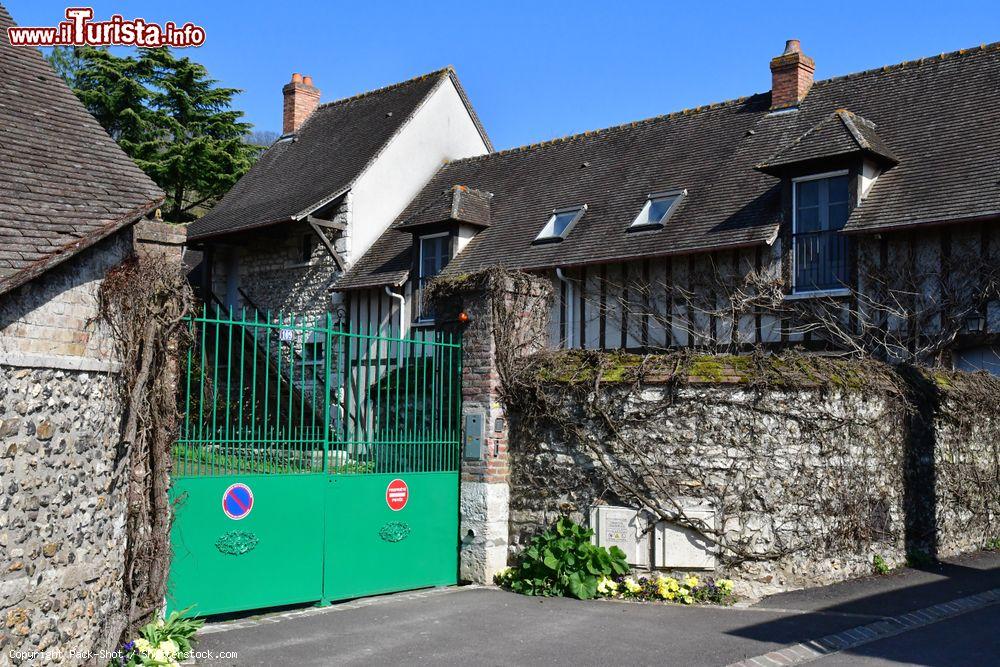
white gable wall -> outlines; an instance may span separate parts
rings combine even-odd
[[[434,90],[356,181],[352,188],[351,257],[355,263],[412,200],[445,162],[487,153],[488,148],[471,117],[453,82],[449,76]]]

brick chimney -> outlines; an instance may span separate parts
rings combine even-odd
[[[314,86],[310,76],[303,76],[298,73],[293,73],[291,81],[283,87],[283,134],[288,134],[296,132],[318,105],[320,97],[320,90]]]
[[[789,39],[786,44],[783,54],[770,60],[770,68],[772,73],[771,110],[779,110],[797,106],[807,95],[812,85],[815,68],[815,64],[813,60],[801,52],[800,42],[796,39]]]

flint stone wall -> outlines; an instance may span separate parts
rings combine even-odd
[[[95,665],[109,662],[100,655],[118,638],[107,633],[119,618],[122,606],[126,543],[127,451],[121,451],[119,427],[122,409],[114,383],[120,365],[114,357],[110,333],[99,317],[98,293],[107,271],[132,254],[154,253],[167,261],[179,262],[184,228],[143,220],[108,237],[26,284],[0,296],[0,664]]]
[[[917,434],[896,400],[862,391],[774,388],[686,383],[674,388],[651,383],[638,387],[603,384],[600,399],[635,450],[627,451],[611,443],[599,420],[582,406],[579,395],[550,387],[559,407],[557,418],[522,421],[512,439],[510,538],[512,555],[564,513],[585,524],[595,504],[641,507],[610,474],[649,493],[663,509],[709,502],[715,509],[720,542],[741,552],[721,551],[716,573],[735,578],[739,594],[755,596],[870,574],[875,554],[892,566],[904,564],[910,551],[942,557],[980,548],[1000,532],[1000,489],[996,488],[1000,406],[973,405],[944,393],[929,428]],[[998,382],[988,376],[954,374],[949,382]],[[559,421],[579,425],[577,433],[568,433]]]
[[[49,652],[53,653],[28,664],[49,664],[56,651],[87,651],[97,647],[105,618],[121,607],[126,507],[117,443],[118,410],[111,378],[107,373],[50,369],[0,367],[0,581],[0,651],[16,665],[20,662],[11,650]],[[64,659],[61,664],[81,664],[85,661]]]

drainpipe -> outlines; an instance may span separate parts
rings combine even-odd
[[[565,345],[567,349],[573,348],[574,328],[573,324],[574,304],[573,291],[574,287],[573,282],[565,277],[561,268],[557,267],[555,272],[558,279],[567,286],[566,295],[567,295],[565,311],[566,315],[565,319],[566,333]]]
[[[390,296],[390,298],[398,300],[399,304],[399,319],[398,338],[403,338],[403,325],[404,317],[405,299],[403,295],[395,293],[388,285],[384,287],[386,293]]]

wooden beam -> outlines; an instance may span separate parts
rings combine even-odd
[[[342,256],[338,253],[321,227],[312,220],[310,215],[307,219],[310,226],[317,235],[337,265],[340,271],[346,271],[346,263]]]
[[[306,217],[306,221],[312,226],[316,226],[340,230],[346,230],[347,226],[345,223],[318,218],[310,215]]]

